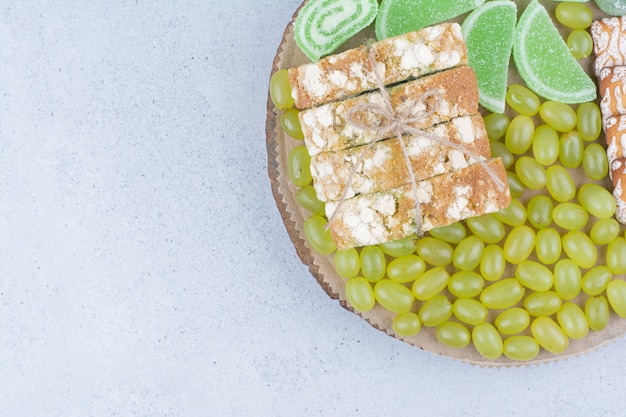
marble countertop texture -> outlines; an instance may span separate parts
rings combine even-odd
[[[343,416],[619,416],[626,410],[626,340],[622,339],[580,357],[546,365],[505,369],[483,369],[415,349],[375,330],[327,296],[297,256],[274,201],[267,172],[265,129],[267,91],[272,59],[299,0],[272,1],[64,1],[0,1],[0,416]]]

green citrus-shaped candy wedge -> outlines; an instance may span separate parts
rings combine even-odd
[[[514,38],[517,15],[517,9],[515,4],[509,0],[494,0],[481,5],[468,15],[462,25],[462,31],[467,45],[469,65],[475,70],[479,88],[479,103],[488,110],[497,113],[503,113],[505,108],[506,89],[508,78],[510,56]]]
[[[518,21],[513,49],[513,56],[518,72],[530,89],[543,98],[570,104],[592,101],[596,98],[596,85],[584,71],[572,55],[546,10],[537,0],[533,0],[527,7]]]
[[[294,26],[294,39],[302,51],[313,61],[317,61],[322,57],[332,53],[349,39],[368,26],[374,21],[378,12],[378,0],[309,0],[303,7],[296,18]]]
[[[621,16],[626,15],[626,0],[595,0],[596,5],[605,13],[615,16]]]
[[[382,0],[376,20],[375,26],[375,30],[378,40],[400,35],[442,22],[460,15],[474,9],[485,2],[485,0]]]

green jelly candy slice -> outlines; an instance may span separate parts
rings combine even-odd
[[[487,2],[474,10],[464,21],[462,25],[462,30],[467,45],[469,65],[475,70],[479,89],[479,103],[488,110],[497,113],[503,113],[505,108],[506,89],[508,77],[510,55],[513,44],[517,14],[516,4],[508,0],[496,0]]]
[[[303,7],[296,18],[294,26],[294,37],[297,44],[311,61],[317,61],[322,57],[332,53],[349,39],[368,26],[374,21],[378,12],[378,0],[309,0]]]
[[[617,16],[621,16],[626,15],[626,0],[595,0],[596,5],[605,13],[610,15]]]
[[[546,10],[537,0],[533,0],[527,7],[518,21],[513,49],[513,55],[515,64],[519,73],[530,89],[543,98],[570,104],[592,101],[596,98],[596,85],[584,71],[572,55]]]
[[[400,35],[442,22],[455,17],[472,10],[485,2],[484,0],[382,0],[376,20],[375,27],[376,35],[378,40]]]

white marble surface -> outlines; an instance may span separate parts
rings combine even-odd
[[[271,63],[285,27],[300,1],[50,1],[0,1],[0,393],[0,416],[509,416],[622,416],[626,405],[625,339],[582,357],[544,366],[516,369],[481,369],[416,350],[376,331],[328,298],[298,259],[274,203],[268,179],[264,132],[266,95]]]

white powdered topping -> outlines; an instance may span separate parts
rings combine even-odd
[[[408,154],[412,157],[421,156],[425,150],[433,146],[433,142],[422,136],[411,137],[408,143],[407,150]],[[435,136],[440,137],[443,135],[436,133]]]
[[[421,204],[425,204],[429,203],[432,199],[433,191],[432,184],[428,181],[423,181],[417,184],[417,192],[418,202]]]
[[[385,194],[380,196],[376,201],[374,207],[378,212],[386,216],[393,216],[396,212],[396,200],[391,194]]]
[[[622,224],[626,224],[626,202],[623,197],[622,193],[623,189],[622,184],[622,179],[620,178],[617,182],[615,187],[613,191],[613,195],[616,202],[616,211],[615,215],[617,220]]]
[[[440,100],[437,109],[437,114],[445,116],[450,115],[452,111],[451,106],[449,102],[445,100]]]
[[[410,45],[409,41],[404,38],[395,38],[393,42],[394,49],[393,54],[394,56],[401,57],[405,52]]]
[[[306,66],[304,75],[303,84],[310,96],[323,97],[327,93],[328,89],[327,85],[323,81],[321,69],[316,65],[312,64]]]
[[[332,109],[328,106],[322,106],[313,110],[317,123],[325,128],[330,128],[333,124],[333,119],[334,117]]]
[[[429,40],[433,40],[441,36],[443,33],[444,28],[443,25],[435,25],[424,29],[424,31]]]
[[[447,211],[447,216],[452,219],[461,219],[469,201],[466,197],[471,190],[471,186],[467,185],[465,186],[459,186],[455,187],[454,192],[455,190],[456,199],[452,202]]]
[[[451,150],[448,154],[449,162],[453,170],[458,170],[464,168],[468,166],[468,164],[463,154],[459,151],[455,150]]]
[[[458,140],[462,143],[468,144],[473,143],[475,139],[473,125],[471,118],[467,116],[466,116],[453,119],[452,122],[456,129],[458,134],[457,136]]]
[[[344,72],[336,70],[334,71],[333,71],[328,75],[328,79],[334,84],[340,87],[345,87],[347,83],[348,79],[347,75]]]
[[[400,67],[405,70],[409,70],[422,67],[427,67],[431,65],[434,61],[434,57],[431,50],[426,46],[422,44],[415,44],[405,52],[401,59]]]
[[[350,71],[350,76],[349,78],[355,80],[353,79],[359,80],[360,84],[363,85],[367,80],[367,78],[363,71],[363,65],[359,63],[356,62],[351,64],[349,69]]]

